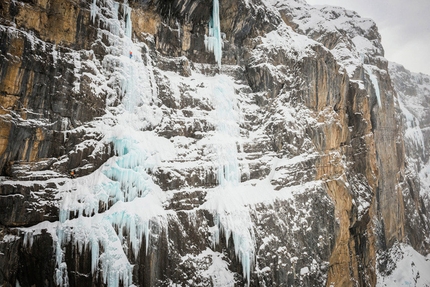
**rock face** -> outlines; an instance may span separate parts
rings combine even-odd
[[[73,1],[69,0],[5,1],[1,3],[0,114],[0,283],[7,286],[165,286],[376,286],[396,270],[393,252],[401,244],[408,244],[423,255],[429,254],[429,114],[428,109],[429,75],[415,74],[385,60],[377,28],[371,20],[361,18],[354,12],[334,7],[313,7],[300,0],[278,1],[185,0],[159,1]],[[222,41],[221,68],[210,48],[211,41]],[[211,8],[219,4],[219,24],[215,21]],[[211,37],[210,29],[221,29],[221,38]]]
[[[401,118],[404,137],[404,143],[406,156],[405,161],[406,165],[405,172],[408,178],[406,183],[409,187],[409,193],[406,199],[405,204],[406,213],[408,214],[406,227],[411,234],[409,239],[414,247],[423,253],[428,252],[422,243],[428,241],[428,236],[425,231],[416,228],[421,225],[428,226],[427,220],[429,217],[429,202],[428,198],[430,189],[429,178],[429,132],[430,119],[428,114],[430,90],[430,78],[428,75],[412,73],[407,70],[402,66],[394,63],[389,63],[389,70],[398,98],[399,103],[398,107],[401,111]],[[416,232],[410,232],[412,230],[416,230]]]

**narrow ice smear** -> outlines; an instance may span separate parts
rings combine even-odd
[[[222,51],[223,44],[221,36],[220,26],[219,7],[219,0],[213,0],[213,5],[212,16],[209,23],[209,33],[208,31],[209,36],[205,36],[205,46],[207,50],[214,53],[215,59],[219,67],[221,67]]]
[[[372,68],[368,65],[363,65],[363,66],[365,69],[370,78],[372,84],[375,91],[376,99],[377,97],[378,106],[381,107],[381,101],[379,85],[377,78],[373,72]]]
[[[54,66],[57,62],[58,56],[58,51],[56,50],[56,46],[55,43],[52,47],[52,55]]]

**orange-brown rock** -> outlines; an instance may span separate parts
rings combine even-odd
[[[148,181],[167,195],[162,207],[169,211],[165,226],[153,219],[137,256],[127,252],[133,271],[132,282],[136,285],[168,284],[207,286],[215,283],[203,276],[213,260],[221,260],[237,286],[275,286],[376,286],[378,267],[383,274],[386,262],[377,262],[377,252],[382,253],[398,242],[408,242],[421,251],[428,250],[424,232],[414,233],[418,227],[428,230],[418,179],[408,167],[401,120],[398,115],[396,99],[376,26],[372,25],[365,31],[324,30],[324,22],[316,29],[302,27],[302,20],[313,15],[286,2],[270,8],[257,1],[220,0],[221,27],[223,43],[222,68],[216,66],[214,54],[205,47],[212,6],[211,0],[133,1],[129,2],[57,0],[15,1],[5,0],[1,3],[0,38],[0,212],[0,254],[7,254],[0,258],[0,285],[55,285],[54,273],[60,271],[53,252],[56,238],[43,230],[36,234],[33,246],[24,246],[24,231],[16,227],[32,227],[44,221],[57,222],[63,204],[57,190],[74,195],[76,178],[96,174],[121,190],[124,183],[106,174],[106,160],[112,167],[115,152],[112,134],[98,129],[102,124],[113,128],[119,123],[114,116],[128,92],[125,84],[130,77],[148,77],[149,97],[137,105],[149,114],[154,111],[156,125],[139,114],[138,121],[149,121],[141,130],[172,143],[176,156],[148,170]],[[201,80],[221,73],[235,84],[234,98],[238,116],[237,164],[242,182],[252,181],[252,188],[264,182],[272,188],[269,199],[243,206],[245,220],[251,220],[254,257],[250,259],[250,279],[246,275],[235,245],[238,239],[219,232],[220,244],[214,244],[213,230],[219,227],[219,219],[204,206],[208,191],[219,184],[217,171],[208,143],[201,143],[218,129],[212,117],[215,109],[213,100],[198,93],[213,82]],[[59,243],[70,286],[103,286],[101,266],[91,271],[91,252],[86,246],[80,250],[70,241]],[[358,56],[353,48],[352,36],[361,36],[375,44],[375,49],[349,62],[342,57]],[[115,45],[124,39],[125,16],[124,7],[131,7],[132,36],[122,48]],[[127,232],[114,227],[111,232],[121,232],[125,250],[131,250]],[[114,203],[98,202],[94,213],[104,213]],[[266,44],[270,37],[282,38],[284,45]],[[199,258],[207,249],[220,257]],[[91,9],[95,2],[100,12],[91,20]],[[338,46],[345,48],[352,55],[336,54]],[[129,58],[128,49],[131,44],[138,54]],[[125,70],[130,66],[143,74],[134,75]],[[29,274],[21,274],[17,266],[27,266]],[[343,12],[350,18],[349,24],[358,21],[355,15]],[[67,241],[73,238],[75,230],[70,228]],[[416,215],[415,222],[407,216],[412,213]],[[330,17],[340,17],[337,9]],[[84,206],[86,198],[78,198]]]

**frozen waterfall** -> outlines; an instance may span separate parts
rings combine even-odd
[[[157,126],[162,121],[163,113],[156,103],[158,94],[150,56],[140,51],[149,51],[143,44],[132,42],[131,10],[129,6],[112,0],[94,0],[91,5],[91,19],[97,28],[98,36],[108,41],[107,52],[101,62],[100,83],[106,83],[107,99],[106,114],[92,124],[94,130],[104,135],[99,148],[114,148],[113,156],[95,171],[88,175],[66,180],[60,191],[60,221],[52,224],[56,261],[56,285],[68,286],[70,269],[66,259],[71,249],[78,254],[91,253],[91,271],[93,276],[98,276],[108,287],[129,286],[133,284],[133,260],[140,256],[151,256],[151,246],[157,244],[154,239],[167,229],[167,218],[175,212],[165,209],[166,195],[152,179],[151,173],[161,162],[175,159],[175,148],[171,141],[150,131],[148,127]],[[216,168],[219,185],[211,190],[206,202],[199,207],[213,212],[214,226],[211,230],[213,246],[225,239],[227,245],[232,237],[234,251],[243,268],[243,278],[249,283],[255,256],[255,237],[248,207],[240,201],[231,200],[232,197],[240,197],[243,193],[237,193],[241,175],[238,156],[240,112],[234,82],[226,74],[213,77],[205,77],[203,81],[210,84],[205,94],[209,96],[214,108],[210,113],[215,130],[207,139],[213,166]],[[222,42],[220,33],[219,2],[214,0],[213,14],[210,24],[209,35],[206,39],[206,48],[214,53],[217,64],[221,65]],[[33,233],[29,230],[26,241],[31,244]],[[130,50],[133,56],[129,57]]]
[[[226,75],[219,75],[214,78],[211,88],[212,100],[214,105],[213,118],[217,129],[211,139],[214,150],[214,162],[217,167],[217,173],[219,186],[208,196],[208,200],[204,207],[213,212],[215,224],[213,231],[213,244],[218,245],[223,234],[227,246],[231,236],[233,240],[235,253],[242,265],[244,279],[246,279],[249,286],[251,270],[254,261],[255,253],[255,238],[252,223],[250,216],[249,209],[243,205],[241,200],[231,200],[242,194],[238,191],[240,188],[240,179],[241,175],[238,158],[238,148],[240,136],[240,130],[239,126],[240,118],[240,112],[233,83]]]
[[[156,86],[149,56],[141,53],[143,43],[133,43],[132,37],[131,9],[126,2],[122,4],[112,0],[100,1],[94,0],[91,5],[91,19],[98,28],[98,37],[108,39],[110,45],[108,51],[102,62],[104,77],[109,80],[108,84],[110,93],[107,97],[107,114],[93,127],[98,131],[102,131],[105,136],[101,144],[113,146],[115,155],[94,172],[89,175],[70,180],[63,188],[60,210],[60,221],[56,229],[56,283],[60,286],[69,286],[68,272],[65,256],[69,244],[80,254],[86,251],[91,251],[91,270],[94,276],[102,276],[103,283],[109,287],[126,286],[132,285],[133,266],[128,259],[141,255],[141,248],[144,243],[148,254],[151,243],[150,234],[151,225],[155,224],[162,229],[165,225],[166,211],[162,208],[163,194],[160,189],[152,180],[148,173],[165,157],[169,155],[168,151],[173,149],[167,139],[157,137],[145,130],[147,126],[157,124],[162,118],[156,107],[151,106],[157,95]],[[124,17],[118,17],[122,6]],[[131,50],[134,57],[128,57]]]

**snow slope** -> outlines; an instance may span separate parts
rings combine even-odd
[[[430,268],[430,255],[423,256],[416,251],[410,246],[405,244],[400,244],[393,247],[390,251],[390,255],[393,261],[390,274],[383,276],[379,276],[377,286],[411,286],[422,287],[430,285],[430,275],[428,271]]]

